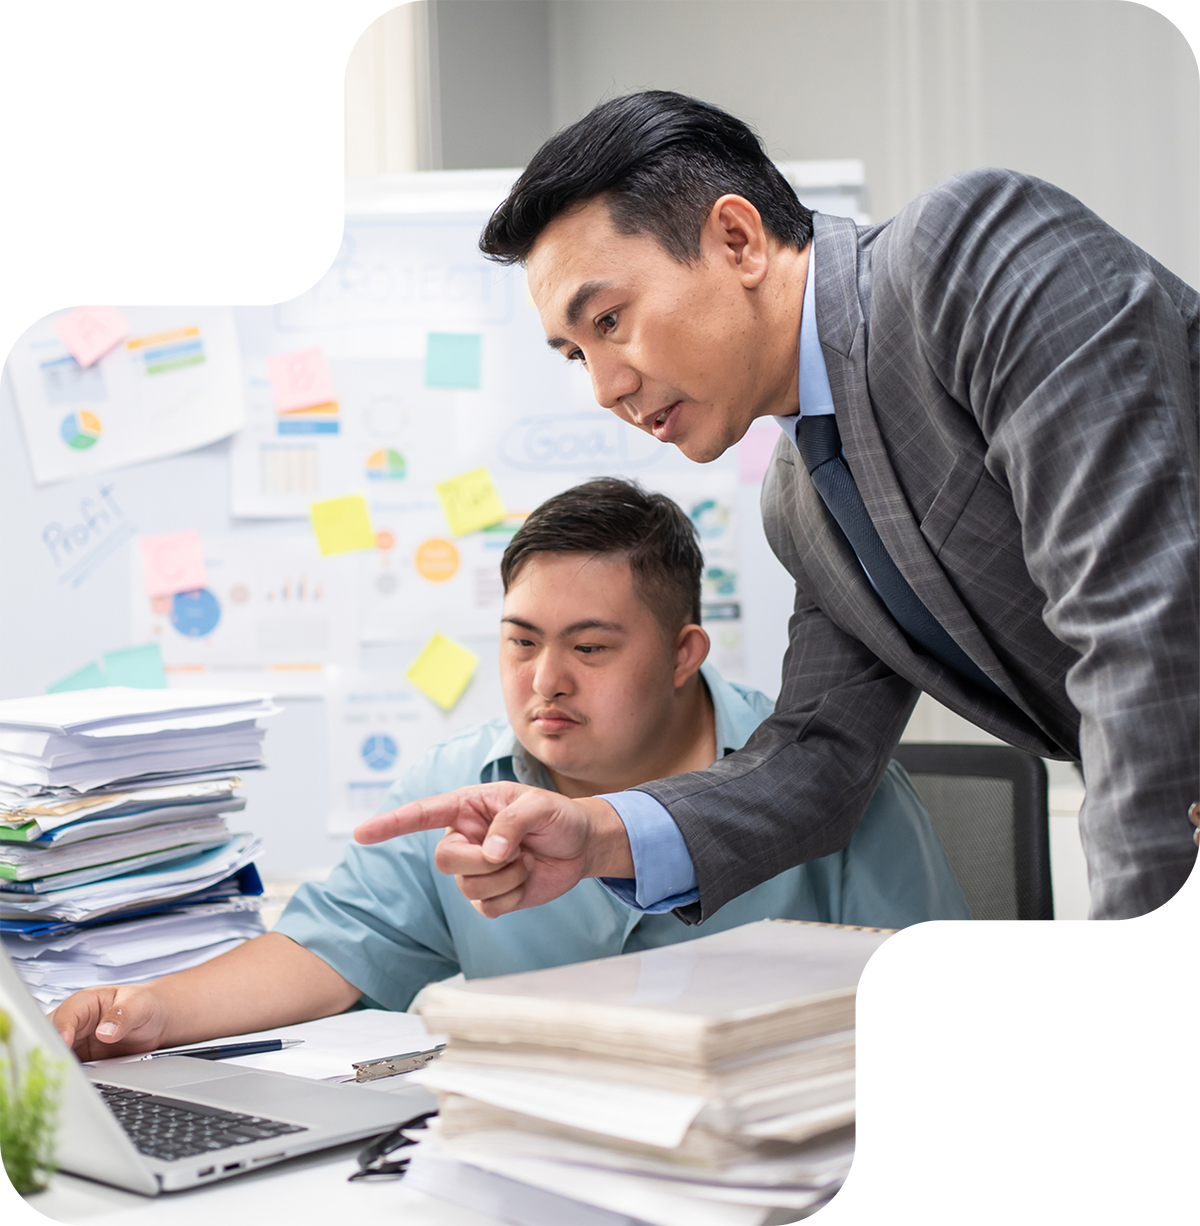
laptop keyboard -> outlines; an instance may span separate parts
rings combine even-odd
[[[286,1134],[308,1131],[306,1127],[219,1109],[111,1085],[93,1083],[106,1104],[141,1153],[164,1160],[171,1161]]]

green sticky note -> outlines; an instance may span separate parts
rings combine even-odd
[[[91,662],[73,673],[48,686],[46,692],[51,693],[99,688],[103,688],[109,684],[107,677],[103,669],[95,662]]]
[[[360,494],[316,502],[310,505],[311,520],[322,556],[351,551],[374,548],[378,545],[365,500]]]
[[[478,663],[478,657],[467,649],[440,634],[434,634],[406,674],[412,683],[446,711],[453,708],[470,682]]]
[[[488,527],[505,519],[506,511],[486,467],[481,467],[439,484],[435,488],[448,523],[453,533],[460,536]]]
[[[157,642],[104,653],[104,664],[107,675],[107,684],[115,686],[126,686],[134,688],[157,689],[167,688],[167,679],[161,649]]]
[[[478,333],[432,333],[428,334],[425,368],[425,384],[429,387],[479,389],[481,381],[481,360],[482,338]]]

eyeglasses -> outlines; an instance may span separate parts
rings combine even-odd
[[[405,1157],[392,1161],[386,1161],[390,1154],[398,1150],[416,1144],[414,1140],[403,1135],[407,1131],[424,1127],[427,1121],[436,1115],[437,1111],[430,1111],[413,1117],[398,1126],[390,1132],[374,1140],[358,1154],[357,1159],[360,1169],[349,1176],[349,1181],[400,1178],[408,1167],[409,1158]]]

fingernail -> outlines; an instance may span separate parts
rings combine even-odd
[[[509,842],[499,835],[489,835],[484,841],[482,848],[484,856],[491,860],[503,860],[509,853]]]
[[[112,1022],[102,1022],[97,1026],[96,1031],[97,1036],[105,1038],[112,1037],[116,1035],[118,1031],[117,1025]]]

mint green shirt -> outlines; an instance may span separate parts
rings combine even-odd
[[[702,925],[690,926],[671,913],[647,914],[625,906],[594,879],[585,880],[551,903],[494,919],[483,918],[434,863],[434,851],[443,831],[426,831],[371,846],[352,844],[325,883],[305,883],[290,901],[275,929],[314,952],[364,993],[364,1003],[402,1011],[424,984],[461,972],[471,978],[542,968],[661,946],[767,918],[789,918],[896,928],[929,919],[970,919],[970,913],[930,819],[901,766],[891,762],[852,839],[843,850],[785,871],[728,903]],[[470,784],[506,780],[553,788],[541,764],[525,753],[504,717],[461,732],[425,754],[388,793],[384,809]],[[718,751],[722,756],[741,747],[774,706],[762,693],[727,682],[708,664],[701,671],[713,700]]]

